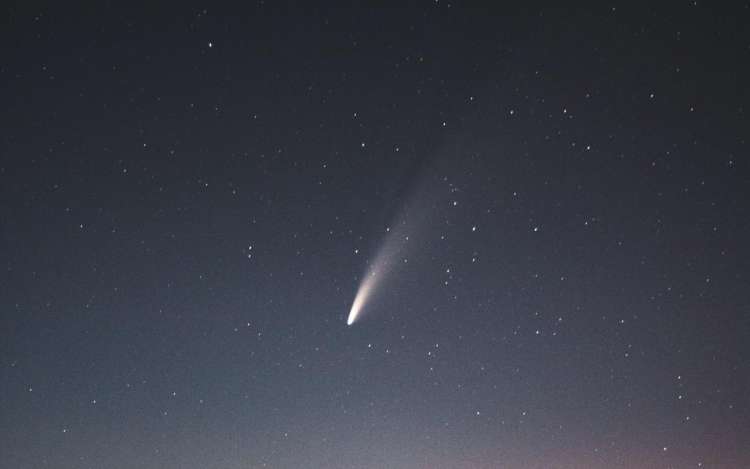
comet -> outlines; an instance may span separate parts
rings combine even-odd
[[[401,221],[393,228],[386,228],[386,236],[373,261],[362,278],[353,302],[347,320],[347,325],[350,326],[360,319],[365,308],[376,292],[382,289],[382,285],[391,277],[397,266],[402,266],[407,262],[404,253],[410,246],[410,239],[415,233],[415,228],[423,225],[423,212],[415,213],[405,210],[402,214]]]
[[[383,246],[360,283],[360,284],[350,310],[346,324],[350,326],[359,319],[364,308],[371,298],[374,292],[378,290],[394,263],[396,257],[401,250],[401,246],[392,237],[385,240]]]
[[[425,171],[398,215],[392,228],[386,228],[386,234],[380,247],[361,280],[347,318],[347,326],[351,326],[362,318],[363,313],[377,292],[384,290],[383,286],[394,274],[401,275],[405,273],[402,268],[407,262],[406,251],[415,254],[426,247],[425,238],[429,236],[430,230],[424,230],[433,223],[440,207],[453,208],[456,203],[445,199],[446,195],[456,193],[455,185],[439,171]]]
[[[350,310],[347,320],[347,325],[350,326],[357,320],[364,306],[367,302],[373,291],[377,281],[375,273],[374,271],[368,275],[360,285]]]
[[[409,244],[409,229],[411,225],[404,219],[394,229],[386,228],[387,235],[381,247],[360,283],[347,319],[347,325],[351,326],[361,317],[363,310],[374,294],[381,286],[394,268],[403,258],[403,252]]]

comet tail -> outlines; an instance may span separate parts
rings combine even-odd
[[[373,271],[361,284],[357,292],[347,319],[347,325],[352,325],[358,317],[364,305],[371,294],[375,283],[375,276]]]

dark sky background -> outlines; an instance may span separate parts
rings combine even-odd
[[[0,23],[0,468],[513,468],[750,468],[750,174],[747,139],[750,134],[750,8],[746,2],[600,2],[588,8],[491,7],[439,0],[398,8],[357,3],[356,7],[316,7],[264,1],[228,9],[187,2],[161,7],[5,4]],[[408,242],[391,260],[395,264],[352,327],[345,322],[360,281],[378,253],[388,249],[388,229],[395,223]]]

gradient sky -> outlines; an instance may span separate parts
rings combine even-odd
[[[579,9],[470,5],[440,0],[399,8],[363,3],[347,8],[261,1],[231,10],[187,1],[162,7],[5,4],[0,19],[0,327],[0,468],[196,468],[449,469],[750,468],[750,172],[749,161],[750,8],[746,3],[674,2],[662,6],[610,1]],[[345,322],[361,280],[384,255],[390,265],[353,326]]]

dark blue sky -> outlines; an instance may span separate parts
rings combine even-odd
[[[398,8],[357,3],[356,7],[318,7],[268,1],[231,9],[184,3],[154,7],[8,4],[2,8],[0,86],[0,326],[0,466],[18,468],[653,468],[737,468],[750,466],[749,272],[750,194],[747,141],[750,71],[750,7],[739,2],[718,7],[702,1],[647,7],[620,1],[578,9],[429,2]],[[361,281],[382,251],[394,262],[353,326],[345,320]]]

